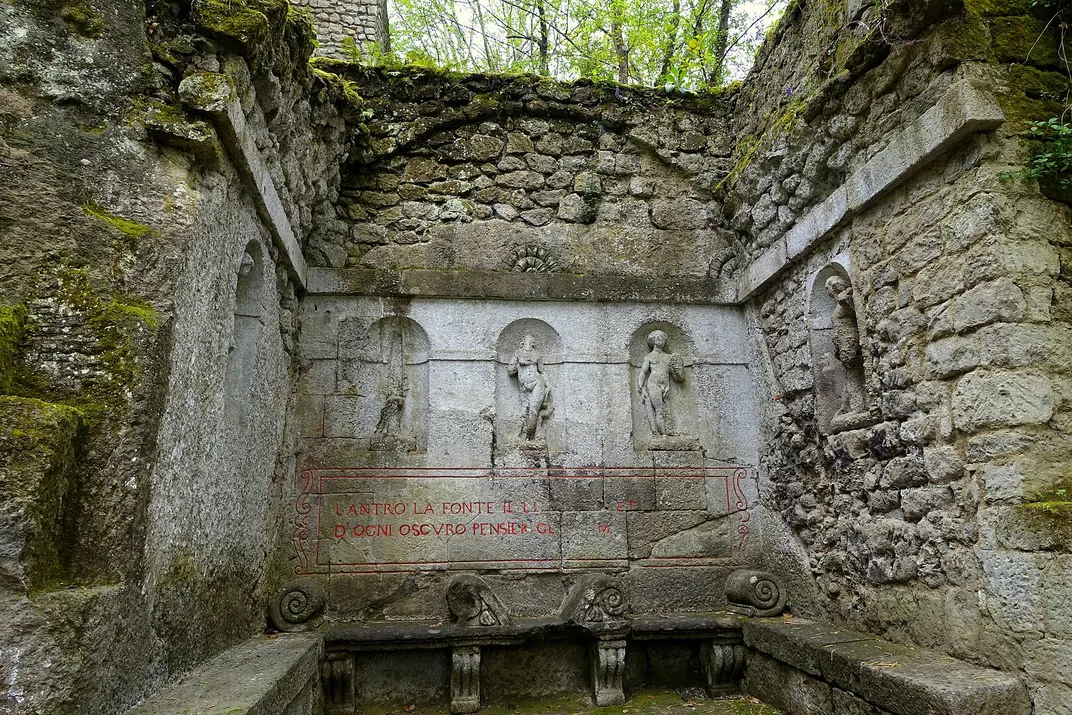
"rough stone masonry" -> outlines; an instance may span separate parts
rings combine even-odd
[[[484,688],[488,697],[519,681],[472,649],[414,667],[391,655],[379,666],[322,653],[319,639],[248,641],[268,628],[332,633],[353,647],[375,623],[427,637],[427,623],[505,629],[514,621],[686,614],[700,630],[726,605],[726,577],[742,567],[766,569],[786,582],[792,613],[906,646],[920,646],[985,668],[1006,693],[1026,688],[1036,713],[1065,713],[1072,699],[1069,374],[1072,224],[1060,187],[1002,178],[1022,165],[1026,122],[1061,114],[1063,37],[1024,3],[793,3],[740,87],[688,95],[640,88],[370,67],[311,57],[315,44],[339,57],[344,39],[386,41],[385,6],[310,6],[314,19],[281,1],[123,4],[102,0],[64,5],[3,3],[0,14],[0,576],[0,709],[16,713],[121,713],[238,643],[251,663],[262,644],[301,667],[274,660],[294,712],[306,712],[334,693],[395,667],[438,698],[455,671],[461,708],[480,704],[479,672],[504,673]],[[785,665],[759,625],[746,627],[754,683],[799,684],[812,656]],[[611,630],[594,645],[597,699],[620,697],[629,645]],[[840,675],[823,672],[816,702],[905,711],[898,699],[859,704]],[[564,643],[539,662],[563,684],[583,651]],[[738,678],[740,639],[715,652]],[[907,649],[921,672],[942,659]],[[868,640],[872,661],[893,646]]]

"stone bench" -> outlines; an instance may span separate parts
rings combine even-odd
[[[319,674],[323,648],[320,634],[287,634],[274,637],[257,637],[231,648],[193,670],[176,683],[129,711],[127,715],[210,715],[224,713],[231,715],[313,715],[319,712],[322,696]]]
[[[871,635],[799,619],[751,619],[742,626],[747,659],[745,691],[793,715],[1030,715],[1031,705],[1025,685],[1013,675],[982,668],[927,650],[890,643]]]
[[[699,641],[706,688],[712,695],[737,691],[744,662],[744,648],[741,633],[744,617],[729,612],[623,616],[610,620],[589,620],[565,617],[513,619],[505,623],[481,626],[457,622],[369,622],[335,626],[324,633],[326,656],[324,682],[326,712],[353,714],[355,706],[354,679],[354,654],[363,652],[432,649],[449,649],[451,653],[451,711],[455,713],[473,713],[480,708],[480,655],[482,647],[520,645],[533,641],[557,639],[580,639],[589,643],[591,681],[593,698],[598,706],[625,703],[623,678],[628,641],[664,641],[685,639]]]

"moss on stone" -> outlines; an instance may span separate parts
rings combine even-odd
[[[94,204],[90,203],[83,206],[83,210],[86,215],[101,221],[125,235],[137,239],[146,235],[151,231],[148,226],[109,213]]]
[[[963,0],[966,11],[986,15],[1015,15],[1026,14],[1036,4],[1036,0]]]
[[[73,32],[80,36],[91,39],[99,38],[104,33],[105,25],[102,17],[87,0],[82,1],[65,7],[61,14],[62,19]]]
[[[19,345],[25,335],[25,308],[21,305],[14,306],[0,306],[0,394],[10,394],[16,379],[16,362]]]
[[[252,54],[258,51],[268,38],[271,26],[268,14],[276,11],[285,18],[287,11],[287,0],[199,0],[195,5],[195,21],[209,34],[223,41],[236,44],[244,54]]]

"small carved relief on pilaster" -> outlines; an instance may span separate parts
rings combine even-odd
[[[707,694],[712,697],[739,692],[741,678],[745,661],[745,649],[743,645],[735,644],[722,644],[711,642],[706,642],[701,645],[701,662]]]
[[[509,624],[510,617],[502,603],[482,578],[471,575],[464,574],[455,577],[448,586],[446,596],[449,609],[453,620],[467,626],[500,626]]]
[[[458,646],[453,648],[452,655],[451,698],[451,713],[469,713],[476,712],[480,706],[480,646]]]
[[[321,680],[324,699],[325,715],[353,715],[356,707],[354,673],[354,657],[352,653],[329,653],[321,667]]]
[[[625,702],[624,687],[623,683],[625,666],[626,640],[614,639],[616,640],[599,640],[591,645],[591,670],[594,701],[597,706],[619,705]]]

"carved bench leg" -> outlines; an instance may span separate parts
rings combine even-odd
[[[596,642],[591,649],[591,664],[594,699],[597,706],[619,705],[625,702],[623,679],[625,664],[626,640],[602,640]]]
[[[321,677],[326,715],[353,715],[355,708],[354,658],[352,653],[330,653],[322,664]]]
[[[701,645],[701,660],[705,681],[706,690],[709,696],[716,696],[739,692],[739,684],[745,660],[745,648],[741,645],[734,645],[706,642]]]
[[[480,708],[480,646],[460,646],[454,648],[452,653],[451,708],[451,713],[474,713]]]

